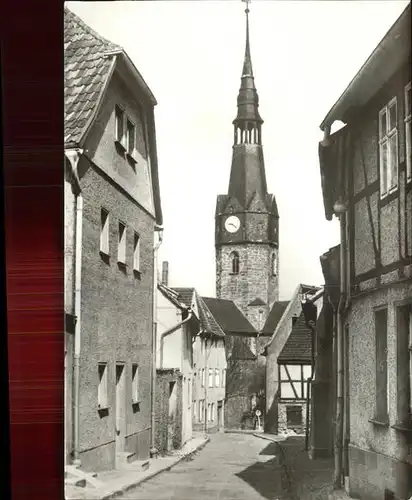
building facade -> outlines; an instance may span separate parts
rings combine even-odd
[[[179,448],[192,438],[192,388],[194,372],[193,367],[193,343],[200,330],[200,322],[188,306],[179,301],[179,294],[162,283],[158,285],[157,308],[157,324],[156,357],[157,379],[159,384],[156,388],[156,399],[166,391],[163,404],[156,414],[156,426],[163,426],[162,436],[165,436],[164,428],[166,431],[166,439],[159,443],[156,447],[158,451],[170,451],[170,446]],[[169,381],[169,385],[165,386],[164,381],[165,377],[170,378],[171,373],[178,377]],[[174,435],[173,439],[167,436],[170,432]]]
[[[223,431],[224,427],[226,378],[227,366],[225,347],[225,334],[202,298],[194,288],[173,288],[179,295],[180,300],[186,304],[199,319],[200,325],[199,331],[193,343],[193,367],[192,390],[192,430],[210,432]]]
[[[336,484],[341,483],[344,476],[350,494],[372,499],[409,498],[412,493],[411,415],[412,411],[411,380],[412,358],[411,343],[412,319],[412,210],[411,135],[411,41],[410,37],[411,9],[410,4],[383,39],[323,121],[321,128],[326,133],[319,149],[326,219],[339,216],[341,227],[340,258],[340,304],[337,319],[337,362],[344,372],[337,382],[338,402],[337,425],[336,436],[342,449],[341,466],[336,472]],[[346,125],[332,135],[330,129],[337,119]]]
[[[157,171],[157,160],[153,109],[156,102],[150,90],[124,51],[101,37],[69,10],[65,8],[65,153],[79,184],[79,194],[74,199],[66,189],[66,202],[77,204],[66,208],[67,217],[75,220],[66,224],[66,245],[71,245],[74,238],[74,270],[67,269],[66,287],[68,297],[73,295],[75,323],[73,338],[74,351],[72,360],[66,367],[66,418],[73,430],[67,448],[72,463],[88,471],[116,468],[118,461],[148,458],[151,444],[151,393],[153,338],[154,247],[156,230],[162,219]]]
[[[281,379],[286,382],[288,372],[285,369],[285,365],[296,363],[300,365],[310,364],[311,354],[307,327],[302,325],[301,315],[302,311],[302,300],[308,295],[312,295],[318,291],[317,287],[300,284],[296,289],[290,301],[279,301],[274,304],[264,326],[263,331],[267,337],[263,352],[266,358],[265,380],[266,384],[266,405],[265,430],[275,434],[279,433],[280,429],[285,430],[285,423],[286,411],[285,407],[286,401],[281,401]],[[299,326],[303,327],[299,329],[297,334],[299,339],[301,333],[304,338],[303,351],[297,351],[301,358],[284,359],[282,363],[279,359],[292,333],[295,323],[300,318]],[[285,385],[283,393],[289,395],[294,399],[299,400],[298,405],[306,404],[306,393],[300,393],[300,397],[296,397],[289,383],[289,388]],[[299,380],[302,376],[306,381],[309,369],[305,368],[304,374],[298,370]],[[291,368],[292,373],[297,368]],[[287,395],[282,399],[289,399]],[[296,341],[292,338],[291,343]]]
[[[303,312],[298,316],[294,316],[292,320],[292,327],[291,332],[278,358],[279,401],[278,406],[278,433],[287,433],[292,432],[298,434],[305,434],[309,430],[310,420],[310,380],[312,376],[312,365],[314,362],[312,355],[312,338],[313,332],[307,324]]]

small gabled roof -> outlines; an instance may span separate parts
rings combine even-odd
[[[178,293],[172,289],[168,287],[163,284],[158,284],[158,289],[162,294],[165,297],[171,302],[178,308],[182,310],[186,310],[190,308],[190,304],[189,306],[179,299],[180,298]]]
[[[208,307],[204,300],[196,293],[198,309],[203,330],[205,331],[205,333],[215,337],[220,337],[218,338],[226,337],[224,332]]]
[[[312,330],[307,326],[303,312],[302,312],[292,329],[292,330],[278,358],[278,364],[295,364],[299,363],[306,364],[310,364],[312,359]]]
[[[270,338],[264,349],[266,353],[269,346],[270,346],[276,335],[278,329],[284,320],[282,318],[287,318],[289,309],[299,300],[299,296],[317,293],[320,289],[320,287],[303,284],[298,284],[290,301],[281,301],[275,302],[268,316],[267,320],[263,329],[262,334],[266,336],[270,336]]]
[[[157,104],[152,92],[127,54],[121,47],[105,39],[86,24],[65,6],[64,13],[64,76],[65,80],[64,95],[65,107],[64,130],[64,140],[65,148],[81,147],[99,110],[116,64],[121,60],[131,75],[136,87],[141,90],[144,97],[151,105],[147,115],[148,127],[151,132],[149,136],[151,163],[151,171],[156,219],[157,224],[163,224],[158,173],[158,165],[153,106]]]
[[[264,326],[261,332],[266,335],[272,335],[274,332],[288,305],[290,301],[276,301],[273,305],[271,310],[267,318]]]
[[[211,336],[221,338],[226,335],[202,298],[197,292],[195,288],[183,287],[174,287],[172,288],[178,295],[178,300],[185,304],[188,308],[192,306],[194,300],[195,302],[201,325],[201,327],[205,334]]]
[[[96,32],[65,6],[64,13],[64,55],[65,87],[65,144],[79,144],[95,115],[114,69],[117,57],[121,58],[139,83],[139,85],[152,104],[156,104],[156,100],[146,83],[122,47],[109,41]]]
[[[222,329],[227,334],[235,334],[256,335],[257,331],[243,314],[233,301],[230,300],[204,297],[203,300]]]
[[[267,304],[260,298],[256,298],[247,305],[249,306],[266,306]]]
[[[174,287],[171,289],[174,290],[179,296],[179,298],[186,306],[191,307],[193,299],[193,295],[196,289],[192,288],[188,288]]]

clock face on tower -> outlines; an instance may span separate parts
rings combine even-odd
[[[225,224],[225,229],[230,233],[235,233],[239,230],[240,226],[240,221],[238,217],[234,216],[230,216],[226,219]]]

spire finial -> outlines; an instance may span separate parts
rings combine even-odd
[[[242,76],[253,76],[253,72],[252,67],[250,51],[249,30],[249,5],[251,1],[252,0],[242,0],[242,2],[246,3],[246,7],[245,11],[246,15],[246,43],[245,54],[244,65],[242,73]]]

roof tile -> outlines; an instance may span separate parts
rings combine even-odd
[[[307,325],[305,320],[304,313],[302,312],[292,329],[292,330],[278,358],[278,363],[282,364],[293,363],[297,363],[310,364],[312,359],[312,331]]]
[[[82,135],[84,128],[98,104],[98,100],[109,74],[112,58],[107,56],[107,52],[120,51],[120,47],[105,39],[95,32],[73,13],[65,7],[64,32],[64,41],[65,53],[64,57],[65,67],[65,142],[78,142]],[[87,104],[78,106],[78,102]]]
[[[228,334],[245,334],[254,335],[258,332],[250,323],[233,301],[224,299],[210,298],[202,297],[211,312],[220,325],[224,332]]]
[[[276,328],[286,309],[290,301],[279,301],[274,303],[270,312],[267,318],[264,326],[261,332],[266,335],[272,335],[276,329]]]
[[[179,294],[179,300],[181,301],[189,307],[191,307],[193,299],[195,299],[200,320],[202,327],[206,334],[217,337],[223,337],[226,335],[203,299],[194,288],[185,288],[175,287],[171,288]]]

